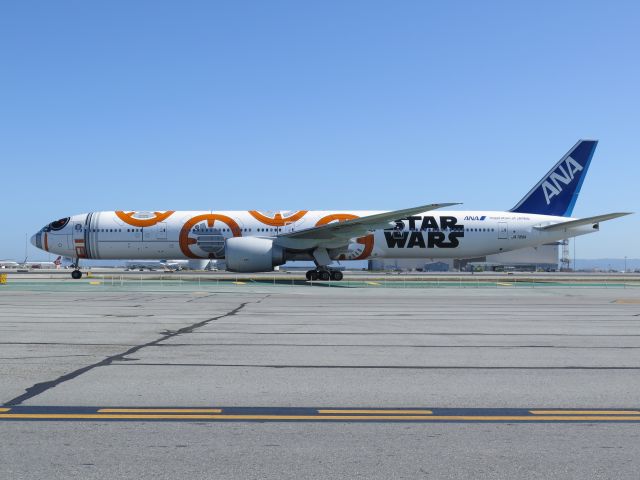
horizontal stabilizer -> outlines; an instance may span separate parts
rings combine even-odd
[[[574,220],[554,224],[541,227],[535,227],[540,230],[549,231],[565,230],[577,227],[594,224],[624,216],[631,214],[633,212],[620,212],[614,213],[606,214]]]

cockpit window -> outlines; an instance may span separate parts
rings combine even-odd
[[[60,219],[53,222],[48,225],[49,229],[55,231],[61,230],[63,228],[67,225],[70,219],[69,217],[65,217],[67,218]]]

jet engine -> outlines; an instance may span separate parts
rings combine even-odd
[[[285,264],[284,252],[283,248],[274,244],[272,239],[252,237],[234,237],[226,240],[226,249],[225,254],[226,258],[227,270],[246,273],[253,272],[272,271],[274,266]]]

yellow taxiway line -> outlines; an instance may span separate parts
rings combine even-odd
[[[319,414],[362,414],[403,415],[431,415],[433,412],[430,410],[390,410],[378,409],[380,410],[372,409],[323,409],[318,411]]]
[[[223,409],[208,409],[204,408],[200,409],[192,409],[170,408],[104,408],[96,410],[99,413],[221,413]]]

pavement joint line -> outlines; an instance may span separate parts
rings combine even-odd
[[[222,421],[226,420],[245,421],[349,421],[358,422],[375,421],[428,422],[503,422],[507,421],[530,422],[640,422],[640,416],[604,415],[553,415],[547,416],[535,415],[366,415],[296,415],[230,414],[139,414],[61,413],[40,414],[36,413],[5,413],[0,415],[0,420],[129,420],[133,421],[156,420],[199,420]]]
[[[534,415],[640,415],[640,411],[634,410],[530,410],[530,413]]]

